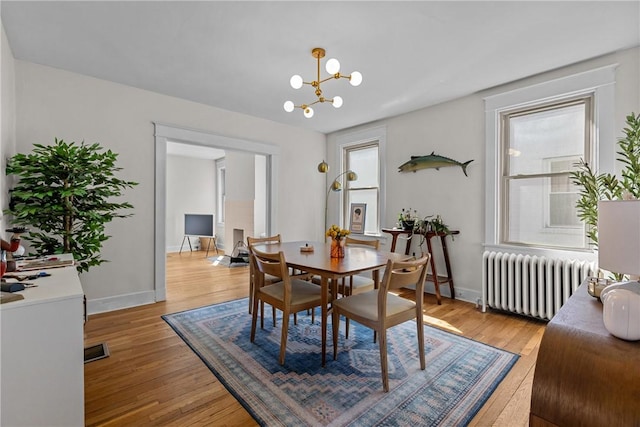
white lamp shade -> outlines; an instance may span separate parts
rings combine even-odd
[[[360,72],[356,71],[352,72],[349,80],[351,85],[354,86],[359,86],[362,82],[362,75]]]
[[[293,111],[295,107],[293,102],[291,101],[286,101],[284,104],[284,110],[287,112],[291,112]]]
[[[314,114],[314,110],[310,107],[307,107],[304,111],[304,116],[307,118],[312,118]]]
[[[598,206],[598,249],[599,267],[613,273],[640,275],[640,200],[620,200],[616,201],[599,201]]]
[[[290,82],[291,87],[295,89],[300,89],[303,85],[303,80],[301,76],[299,75],[295,75],[291,77]]]
[[[336,96],[333,98],[332,105],[336,108],[340,108],[343,104],[343,100],[340,96]]]
[[[330,58],[326,63],[325,67],[326,71],[330,74],[335,74],[339,72],[340,70],[340,64],[338,60],[334,58]]]

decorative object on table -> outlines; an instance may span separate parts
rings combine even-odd
[[[444,156],[436,155],[433,151],[430,155],[416,156],[411,156],[411,159],[403,164],[399,168],[399,172],[415,172],[421,169],[434,168],[438,170],[442,167],[460,166],[465,176],[468,176],[467,171],[467,166],[473,161],[473,159],[463,163],[457,161]]]
[[[15,262],[12,254],[18,250],[20,246],[21,234],[29,231],[24,227],[14,227],[5,231],[13,233],[8,242],[3,239],[0,239],[0,279],[4,276],[7,271],[15,271]],[[12,264],[12,268],[8,267]]]
[[[329,80],[343,78],[348,79],[352,86],[359,86],[362,81],[362,74],[356,70],[349,75],[344,75],[340,73],[340,62],[334,58],[329,59],[326,63],[326,70],[330,75],[322,80],[320,77],[320,60],[325,57],[325,49],[317,47],[312,49],[311,53],[317,62],[317,79],[311,82],[305,82],[300,75],[291,76],[290,83],[293,89],[299,89],[305,84],[312,86],[316,95],[317,99],[311,103],[296,105],[291,100],[284,103],[284,110],[291,113],[296,108],[302,109],[305,117],[310,119],[314,114],[314,110],[310,106],[320,103],[330,102],[336,108],[340,108],[343,104],[343,100],[339,95],[332,98],[327,98],[323,95],[321,84]]]
[[[305,245],[300,247],[300,251],[303,252],[314,252],[314,246],[307,243],[305,243]]]
[[[344,251],[345,241],[345,237],[350,234],[350,230],[343,229],[338,226],[334,224],[326,232],[326,236],[332,238],[331,243],[330,254],[331,258],[344,258],[345,254]]]
[[[364,234],[365,230],[366,210],[366,203],[352,203],[350,211],[350,229],[351,233],[356,234]]]
[[[588,282],[588,288],[587,288],[589,295],[595,298],[600,298],[602,292],[605,288],[613,283],[610,279],[603,278],[599,277],[589,277]]]
[[[161,316],[200,358],[256,420],[257,424],[298,426],[319,425],[468,425],[503,380],[518,359],[518,355],[426,325],[424,329],[427,370],[420,371],[415,346],[417,340],[415,323],[407,322],[393,328],[394,342],[389,346],[390,382],[393,393],[382,393],[380,386],[379,344],[371,339],[371,330],[357,323],[351,323],[349,341],[340,332],[341,351],[339,361],[320,366],[321,326],[306,315],[298,315],[298,327],[289,327],[286,363],[282,367],[278,362],[282,320],[282,313],[278,311],[279,320],[276,327],[268,321],[256,336],[255,345],[247,339],[251,318],[246,313],[246,298]]]
[[[618,200],[616,201],[599,201],[598,206],[598,242],[599,246],[598,255],[600,268],[624,274],[632,275],[632,280],[614,283],[602,290],[600,297],[603,304],[603,321],[606,328],[612,335],[627,340],[640,340],[640,283],[638,279],[640,272],[640,200]]]
[[[326,193],[325,207],[324,224],[325,230],[328,226],[327,222],[328,218],[328,205],[329,195],[333,192],[337,192],[341,191],[343,186],[339,180],[345,175],[347,182],[354,181],[358,180],[358,175],[353,170],[348,170],[337,175],[329,186]],[[328,173],[329,169],[329,165],[323,160],[322,162],[318,164],[317,168],[319,173]]]
[[[129,203],[110,201],[122,196],[124,189],[135,187],[137,183],[116,178],[114,174],[122,169],[115,165],[118,155],[110,150],[104,151],[100,144],[70,143],[56,139],[53,145],[35,144],[32,154],[16,154],[7,161],[6,174],[16,176],[16,184],[11,191],[10,208],[4,212],[13,217],[14,222],[20,225],[31,225],[38,230],[25,237],[38,254],[53,254],[72,253],[79,273],[104,262],[100,253],[103,243],[109,237],[105,232],[105,226],[114,219],[132,216],[120,212],[134,207]]]
[[[417,210],[410,208],[406,208],[408,209],[403,208],[399,214],[398,219],[398,224],[402,229],[407,230],[413,230],[416,220],[418,220],[418,215]]]
[[[622,163],[620,175],[623,179],[619,179],[615,175],[608,173],[596,174],[586,162],[582,159],[574,165],[577,169],[570,173],[571,182],[579,188],[579,197],[576,203],[577,214],[579,219],[585,222],[586,228],[586,236],[595,248],[598,244],[598,202],[602,200],[609,200],[640,199],[640,162],[640,158],[637,153],[640,152],[640,114],[632,113],[626,117],[627,127],[623,128],[624,137],[618,139],[618,161]],[[622,280],[622,274],[612,271],[616,280]]]

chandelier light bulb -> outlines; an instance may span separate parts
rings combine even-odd
[[[310,107],[307,107],[304,111],[304,116],[307,118],[312,118],[314,114],[314,110]]]
[[[291,101],[286,101],[284,104],[284,110],[287,112],[291,112],[293,111],[295,107],[293,102]]]
[[[299,75],[295,75],[291,77],[290,81],[290,85],[295,89],[300,89],[303,85],[303,80],[301,76]]]
[[[360,72],[356,71],[352,72],[349,80],[351,85],[354,86],[359,86],[362,82],[362,75]]]
[[[332,58],[327,61],[325,66],[326,70],[329,74],[335,74],[339,72],[340,70],[340,64],[338,60],[334,58]]]
[[[332,104],[336,109],[341,107],[343,104],[343,99],[339,96],[334,96]]]

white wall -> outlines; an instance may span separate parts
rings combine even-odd
[[[15,153],[15,88],[14,59],[3,27],[0,23],[0,173],[0,219],[3,217],[2,211],[8,207],[8,191],[10,184],[5,174],[6,159]],[[5,219],[0,221],[1,230],[3,230],[9,225]],[[5,238],[4,231],[2,231],[0,235]]]
[[[386,220],[383,227],[391,227],[395,225],[397,214],[401,209],[409,207],[417,209],[422,216],[440,214],[451,228],[460,230],[461,234],[448,244],[456,289],[459,298],[475,302],[481,295],[481,261],[484,241],[485,161],[484,97],[619,62],[616,74],[616,129],[620,130],[616,136],[621,136],[625,116],[631,112],[640,112],[640,49],[636,48],[526,79],[432,107],[329,135],[328,142],[328,164],[336,164],[335,154],[336,140],[338,135],[378,125],[387,125],[387,154],[386,163],[387,177]],[[468,168],[469,177],[465,177],[459,167],[421,170],[415,173],[399,173],[397,168],[412,156],[429,154],[433,151],[461,162],[474,159]],[[445,272],[442,257],[437,246],[436,251],[438,271]],[[419,253],[415,238],[411,250]],[[383,247],[389,248],[390,240],[387,235]],[[448,295],[448,285],[441,288],[443,295]],[[430,292],[434,288],[429,282],[426,287]]]
[[[216,177],[215,160],[203,159],[174,155],[167,155],[166,228],[166,242],[167,252],[179,252],[184,238],[184,214],[215,214],[215,190]],[[199,247],[199,239],[190,238],[192,246]],[[189,251],[189,247],[186,241],[183,250]]]
[[[52,144],[55,136],[70,141],[97,142],[119,154],[118,163],[123,169],[120,175],[122,179],[137,181],[140,185],[127,191],[124,198],[133,204],[135,215],[129,218],[117,219],[107,227],[107,233],[113,237],[105,243],[102,253],[104,258],[110,261],[80,276],[88,300],[90,312],[112,309],[154,301],[154,121],[241,139],[278,145],[282,152],[277,190],[281,196],[274,201],[277,214],[275,232],[279,232],[289,239],[312,240],[320,237],[312,232],[317,229],[299,221],[298,206],[303,206],[309,211],[308,222],[318,224],[323,216],[323,181],[320,174],[309,174],[325,155],[325,135],[215,108],[15,59],[16,111],[16,130],[17,152],[30,152],[34,143]]]

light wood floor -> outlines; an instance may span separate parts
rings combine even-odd
[[[91,316],[85,327],[85,345],[107,342],[111,356],[85,365],[85,421],[88,426],[196,425],[219,426],[249,426],[257,424],[203,363],[160,317],[162,315],[248,296],[248,268],[230,268],[210,265],[201,251],[167,255],[167,301],[139,307]],[[475,426],[527,426],[534,366],[545,323],[517,316],[493,312],[481,313],[473,304],[444,298],[441,306],[436,305],[434,295],[425,295],[425,313],[427,322],[435,326],[521,355],[520,359],[471,423]]]

